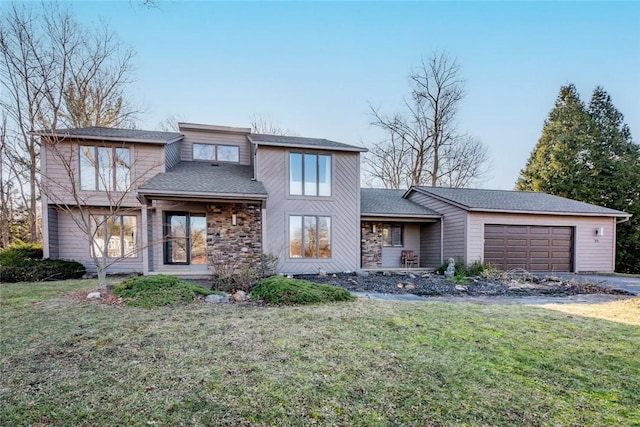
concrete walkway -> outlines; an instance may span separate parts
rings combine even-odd
[[[618,289],[633,293],[635,295],[640,295],[640,277],[600,274],[586,274],[564,273],[549,273],[545,274],[536,274],[542,278],[546,275],[559,277],[566,280],[575,280],[580,283],[586,282],[608,287],[614,289]]]
[[[351,292],[354,296],[378,301],[397,302],[414,302],[418,303],[441,302],[471,303],[482,304],[519,304],[532,305],[555,304],[574,304],[578,303],[587,304],[595,304],[623,299],[636,298],[635,296],[603,294],[585,294],[565,296],[532,296],[524,297],[502,296],[440,296],[426,297],[409,294],[391,294],[360,292]]]

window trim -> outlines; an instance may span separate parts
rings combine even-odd
[[[133,147],[113,145],[94,145],[78,144],[78,165],[79,191],[85,191],[108,192],[126,192],[130,189],[133,166],[132,163],[132,157]],[[127,177],[126,188],[122,190],[119,189],[118,180],[118,168],[116,160],[116,154],[117,150],[127,150],[128,154]],[[93,183],[92,188],[83,188],[84,184],[83,175],[83,164],[84,148],[91,148],[94,160],[92,167],[93,171]],[[99,151],[100,148],[109,150],[109,164],[108,168],[109,178],[109,187],[102,189],[102,183],[100,179],[100,173],[101,169]]]
[[[326,200],[334,198],[333,184],[334,182],[334,155],[331,153],[326,153],[310,151],[304,151],[289,151],[287,158],[287,177],[288,187],[287,196],[293,198],[321,198]],[[315,189],[316,194],[305,194],[305,156],[310,155],[315,156],[315,166],[316,170],[315,177]],[[301,181],[301,194],[296,194],[292,193],[292,181],[291,177],[292,169],[292,155],[301,155],[301,167],[300,171]],[[320,195],[320,156],[327,157],[329,160],[329,195]]]
[[[92,222],[91,238],[89,252],[90,256],[93,257],[102,258],[103,255],[98,254],[94,254],[95,239],[97,236],[97,228],[104,228],[105,236],[107,235],[106,230],[108,222],[108,217],[116,218],[119,220],[120,232],[118,237],[120,242],[120,255],[113,257],[109,256],[108,240],[107,242],[105,238],[106,258],[109,259],[119,259],[123,260],[134,259],[140,259],[139,241],[138,243],[139,233],[138,225],[140,222],[137,215],[133,214],[111,215],[104,213],[92,213],[90,215]],[[126,255],[124,241],[124,217],[131,217],[135,218],[134,234],[134,250],[128,255]],[[97,221],[94,220],[95,217],[102,217],[100,227],[97,227]],[[115,234],[111,234],[110,239],[116,237]]]
[[[332,247],[333,233],[332,229],[333,227],[333,216],[320,214],[316,215],[298,214],[291,214],[286,217],[288,218],[287,225],[287,242],[288,246],[287,257],[288,259],[297,261],[306,260],[325,261],[333,259],[333,251]],[[316,222],[316,234],[315,238],[316,242],[315,255],[314,257],[305,256],[305,247],[304,230],[305,218],[315,218]],[[301,252],[301,256],[291,256],[291,219],[298,216],[301,220]],[[330,255],[327,257],[320,257],[320,242],[318,224],[320,218],[325,218],[329,220],[329,226],[328,239],[330,251]]]
[[[400,247],[404,247],[404,224],[394,223],[383,223],[382,226],[383,229],[382,232],[383,237],[382,242],[382,247],[393,247],[397,248]],[[393,239],[393,228],[399,228],[400,232],[400,244],[394,244]],[[384,238],[384,230],[388,228],[389,230],[389,234],[391,242],[389,245],[386,240]]]
[[[192,263],[192,258],[191,254],[192,250],[191,225],[191,217],[198,217],[205,218],[205,228],[206,226],[206,213],[197,212],[175,211],[163,211],[163,265],[204,265],[202,264],[196,264]],[[187,261],[183,262],[174,262],[169,259],[169,255],[170,251],[168,249],[174,239],[169,237],[169,233],[171,225],[169,219],[172,216],[186,216],[186,222],[185,239],[187,243],[186,246],[186,257]],[[205,246],[206,244],[206,227],[205,229]]]
[[[241,158],[240,151],[240,146],[236,145],[221,144],[217,144],[198,142],[193,142],[192,145],[191,156],[192,154],[192,161],[201,162],[215,162],[235,164],[239,164]],[[237,150],[238,157],[238,161],[219,160],[218,147],[233,148]],[[213,147],[213,152],[215,155],[215,159],[200,159],[196,158],[195,153],[195,147],[196,145]]]

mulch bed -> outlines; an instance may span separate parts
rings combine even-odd
[[[110,292],[105,292],[99,289],[94,289],[90,290],[83,290],[72,292],[70,293],[70,297],[75,300],[82,301],[86,301],[115,306],[124,306],[124,302],[123,298],[115,295]],[[93,292],[100,292],[101,295],[100,298],[93,299],[89,299],[88,295]]]
[[[555,277],[538,278],[527,273],[519,273],[507,274],[500,278],[471,278],[464,283],[457,283],[448,280],[443,276],[435,274],[418,274],[399,272],[390,273],[374,272],[363,275],[354,273],[343,273],[321,277],[317,274],[309,275],[298,275],[294,277],[320,283],[339,286],[353,292],[362,292],[392,294],[412,294],[422,296],[511,296],[517,297],[530,296],[566,296],[584,294],[606,294],[631,295],[631,293],[594,284],[563,280]]]

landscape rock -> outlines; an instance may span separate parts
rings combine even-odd
[[[346,281],[349,283],[353,285],[358,285],[358,282],[355,280],[350,278]]]
[[[101,297],[101,293],[99,292],[91,292],[87,294],[87,299],[100,299]]]
[[[226,295],[211,294],[206,296],[205,301],[207,303],[216,304],[220,304],[229,303],[229,297]]]
[[[370,274],[366,271],[358,270],[356,273],[357,276],[362,277],[368,277],[369,275]]]
[[[242,291],[243,290],[239,290],[234,293],[232,297],[236,302],[243,302],[248,300],[248,296],[247,296],[246,292]]]
[[[321,270],[318,271],[318,277],[323,278],[327,277],[327,273],[326,271],[321,269]]]
[[[414,274],[410,273],[409,272],[409,276],[411,279],[415,279],[416,277]]]
[[[381,273],[385,276],[391,276],[391,272],[387,270],[386,270]]]
[[[403,283],[399,283],[395,286],[400,289],[404,288],[404,284]]]
[[[455,289],[459,291],[466,292],[468,291],[468,288],[465,286],[461,285],[457,285],[456,284]]]
[[[407,290],[414,290],[416,289],[416,285],[415,285],[411,283],[407,284],[405,286],[406,291]]]

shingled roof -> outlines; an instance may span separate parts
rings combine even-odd
[[[170,132],[153,131],[130,129],[111,128],[105,127],[87,127],[85,128],[57,129],[53,130],[44,130],[32,132],[37,135],[61,138],[72,138],[92,140],[114,141],[144,143],[157,144],[165,144],[179,140],[183,138],[182,133]]]
[[[422,206],[402,197],[406,190],[385,189],[373,188],[361,188],[361,216],[368,216],[391,217],[423,217],[438,218],[442,216],[438,213],[428,208]]]
[[[267,199],[267,192],[261,182],[252,179],[252,167],[235,164],[214,164],[207,162],[181,162],[167,172],[160,173],[138,188],[138,195],[143,196],[179,196],[207,198],[240,198]]]
[[[363,152],[368,151],[364,148],[325,139],[303,137],[274,135],[258,134],[252,134],[247,135],[250,141],[258,145],[300,148],[308,148],[328,150]]]
[[[414,191],[432,196],[438,199],[451,203],[469,211],[508,212],[541,213],[578,214],[601,216],[630,217],[630,215],[624,212],[570,199],[539,192],[456,188],[430,187],[415,187],[410,188],[407,193]]]

